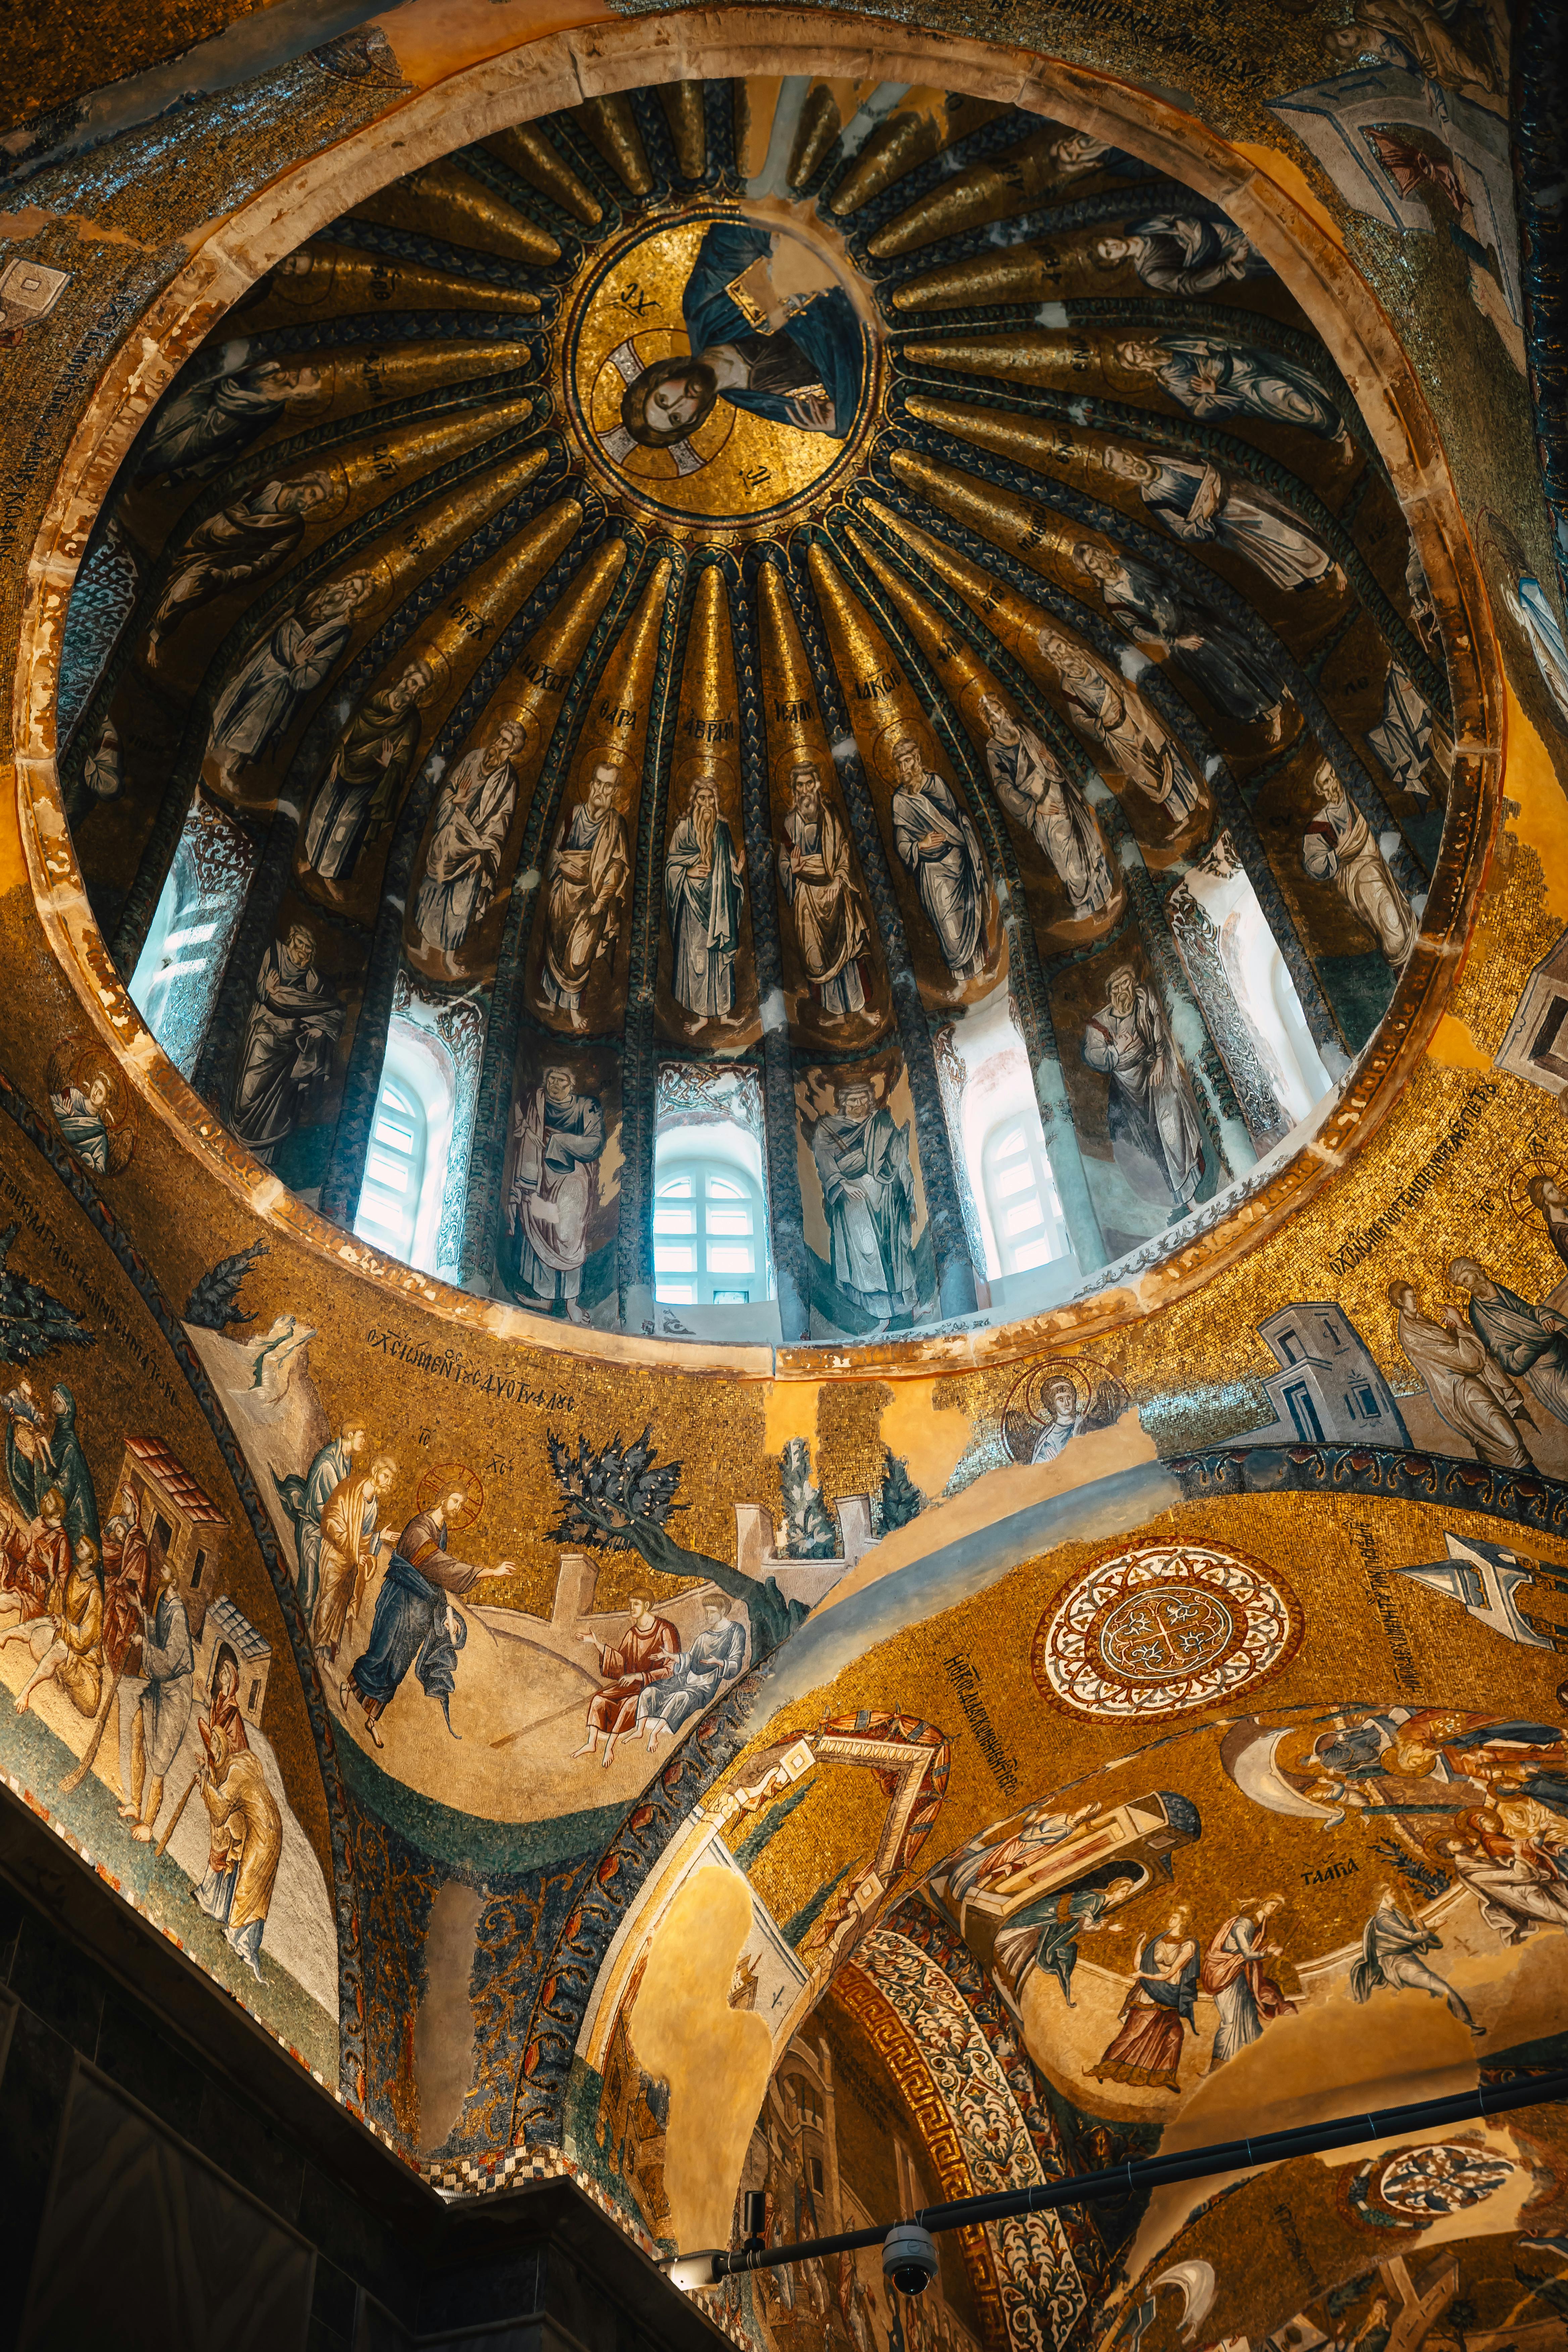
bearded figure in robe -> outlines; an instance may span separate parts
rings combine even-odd
[[[1155,215],[1131,224],[1122,232],[1100,235],[1091,241],[1091,257],[1098,268],[1110,271],[1131,266],[1142,282],[1162,293],[1187,298],[1210,292],[1236,281],[1269,273],[1269,267],[1240,229],[1228,222],[1187,215]]]
[[[893,750],[895,782],[891,814],[898,855],[915,878],[921,900],[953,979],[961,984],[984,970],[989,898],[988,877],[973,824],[949,783],[926,766],[917,741],[906,734]]]
[[[324,503],[331,490],[328,475],[314,471],[293,481],[272,480],[198,523],[182,544],[179,564],[171,576],[153,615],[145,644],[149,658],[154,656],[161,641],[196,607],[245,581],[259,579],[286,562],[299,547],[309,516]]]
[[[168,473],[177,478],[209,469],[216,458],[231,457],[284,415],[289,405],[315,398],[322,386],[319,369],[306,364],[286,367],[275,360],[264,360],[253,366],[216,376],[208,375],[161,404],[135,467],[138,479]]]
[[[1278,734],[1285,688],[1258,648],[1212,606],[1190,595],[1184,585],[1160,568],[1092,542],[1080,541],[1073,550],[1075,561],[1098,582],[1107,612],[1135,639],[1158,644],[1173,667],[1188,674],[1217,711],[1245,726],[1269,721],[1273,734]]]
[[[425,661],[414,660],[391,685],[368,696],[344,730],[318,794],[305,833],[304,859],[323,882],[342,884],[351,879],[362,850],[391,824],[415,758],[420,733],[419,700],[433,684],[433,672]]]
[[[1396,1312],[1398,1341],[1441,1419],[1472,1447],[1480,1460],[1495,1466],[1527,1471],[1532,1465],[1516,1423],[1536,1426],[1515,1383],[1494,1360],[1484,1341],[1450,1306],[1438,1320],[1423,1312],[1420,1297],[1413,1284],[1402,1277],[1389,1285],[1388,1297]]]
[[[854,1305],[880,1322],[914,1313],[918,1297],[911,1237],[914,1199],[908,1125],[899,1126],[886,1107],[876,1107],[869,1086],[858,1081],[837,1090],[837,1111],[819,1119],[812,1141],[831,1239],[830,1268],[834,1281]]]
[[[1534,1306],[1494,1278],[1472,1257],[1458,1257],[1449,1265],[1449,1280],[1469,1295],[1469,1325],[1496,1363],[1512,1379],[1521,1379],[1535,1398],[1558,1420],[1568,1423],[1568,1319],[1548,1305]]]
[[[1151,717],[1141,698],[1128,691],[1105,667],[1048,627],[1039,632],[1039,650],[1058,668],[1071,722],[1100,749],[1108,764],[1136,784],[1164,810],[1178,828],[1197,808],[1203,793],[1199,781],[1184,755]]]
[[[601,1738],[605,1739],[604,1766],[610,1766],[618,1738],[635,1725],[638,1701],[644,1690],[669,1676],[682,1650],[679,1633],[672,1622],[655,1614],[645,1595],[634,1595],[629,1603],[630,1622],[625,1633],[613,1644],[593,1633],[580,1637],[599,1649],[599,1671],[605,1678],[605,1686],[589,1701],[586,1717],[586,1738],[574,1756],[594,1756]]]
[[[304,1118],[331,1068],[333,1047],[347,1014],[334,990],[314,966],[314,937],[304,925],[293,925],[283,942],[272,942],[264,958],[240,1051],[230,1120],[237,1135],[263,1162]]]
[[[489,745],[471,750],[458,761],[442,785],[422,878],[413,902],[415,928],[426,941],[440,950],[447,972],[456,975],[455,958],[471,929],[484,918],[491,904],[517,796],[516,761],[526,740],[522,727],[512,719],[499,724]]]
[[[803,760],[791,772],[792,810],[784,820],[785,853],[779,864],[780,881],[793,914],[802,965],[825,1022],[837,1022],[864,1009],[866,998],[859,960],[868,950],[871,934],[864,899],[853,876],[848,829],[825,796],[816,763]]]
[[[1414,947],[1419,927],[1407,898],[1392,876],[1383,852],[1364,816],[1350,803],[1337,773],[1326,761],[1318,768],[1313,786],[1320,811],[1308,828],[1302,843],[1302,866],[1312,879],[1330,882],[1352,915],[1374,937],[1391,968],[1400,969]]]
[[[1109,1125],[1115,1161],[1132,1191],[1142,1198],[1169,1203],[1171,1223],[1187,1214],[1205,1170],[1201,1131],[1164,1013],[1152,991],[1139,981],[1131,965],[1111,973],[1107,1002],[1088,1024],[1081,1050],[1087,1065],[1108,1075],[1110,1084]]]
[[[199,1790],[210,1821],[208,1868],[194,1895],[200,1907],[222,1927],[226,1941],[261,1981],[260,1948],[275,1885],[283,1843],[281,1812],[268,1784],[259,1756],[247,1745],[234,1746],[223,1727],[216,1720],[199,1725],[207,1759]]]
[[[589,1319],[580,1302],[583,1266],[587,1257],[589,1224],[598,1200],[598,1163],[606,1141],[602,1108],[596,1097],[578,1093],[570,1070],[553,1066],[544,1071],[542,1084],[515,1104],[501,1180],[505,1232],[500,1258],[510,1282],[531,1303],[563,1307],[567,1320],[582,1325]]]
[[[665,897],[673,948],[672,992],[679,1003],[700,1022],[730,1018],[734,1003],[734,965],[744,901],[740,862],[729,824],[720,814],[715,779],[702,774],[693,783],[687,813],[671,835],[666,857]]]
[[[306,697],[323,682],[348,643],[354,613],[369,600],[374,585],[370,573],[359,572],[306,593],[253,649],[220,696],[214,709],[207,747],[225,776],[236,766],[261,761],[288,732]]]
[[[621,903],[630,879],[631,866],[622,795],[623,773],[613,761],[602,761],[594,767],[586,795],[563,824],[551,856],[544,917],[544,952],[539,984],[545,1003],[568,1013],[574,1031],[587,1026],[579,1006],[597,960],[611,953],[618,938]]]
[[[992,782],[1005,808],[1029,830],[1069,896],[1073,920],[1090,919],[1110,907],[1117,892],[1100,829],[1083,795],[1037,732],[1014,719],[998,697],[986,695],[980,700],[980,713],[989,731],[985,760]]]
[[[1176,538],[1190,543],[1212,542],[1247,562],[1280,590],[1294,592],[1321,581],[1342,586],[1343,573],[1325,551],[1295,521],[1280,500],[1248,483],[1244,490],[1207,459],[1191,459],[1164,451],[1150,453],[1111,444],[1101,451],[1100,463],[1109,475],[1136,487],[1144,505]]]

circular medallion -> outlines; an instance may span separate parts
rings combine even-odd
[[[1374,2217],[1381,2208],[1415,2222],[1425,2222],[1472,2208],[1496,2194],[1519,2168],[1510,2158],[1490,2148],[1459,2142],[1441,2142],[1399,2152],[1373,2169],[1365,2184],[1365,2199]]]
[[[1276,1572],[1245,1555],[1203,1544],[1173,1543],[1119,1548],[1089,1562],[1067,1585],[1036,1628],[1031,1664],[1037,1684],[1045,1697],[1070,1713],[1099,1719],[1174,1715],[1229,1698],[1278,1669],[1294,1653],[1303,1627],[1300,1605]]]
[[[737,529],[776,520],[833,486],[856,455],[875,408],[880,375],[879,346],[847,260],[797,207],[784,216],[700,203],[635,230],[608,247],[584,282],[572,308],[563,351],[564,404],[586,454],[614,487],[665,520]]]

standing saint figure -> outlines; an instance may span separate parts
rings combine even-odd
[[[232,1739],[215,1710],[211,1720],[199,1725],[207,1759],[199,1788],[210,1823],[208,1869],[193,1895],[199,1907],[221,1926],[227,1942],[261,1981],[260,1948],[275,1885],[283,1841],[281,1812],[268,1785],[261,1759],[244,1738]]]
[[[1091,241],[1090,251],[1095,266],[1109,271],[1131,265],[1142,283],[1166,294],[1185,297],[1206,293],[1234,281],[1269,274],[1270,267],[1240,229],[1229,221],[1163,214],[1130,224],[1124,230],[1100,235]]]
[[[1533,1306],[1493,1278],[1471,1257],[1458,1257],[1449,1265],[1449,1279],[1469,1295],[1468,1320],[1475,1333],[1505,1373],[1522,1378],[1535,1397],[1558,1420],[1568,1423],[1568,1319],[1548,1306]]]
[[[1397,1338],[1404,1353],[1420,1377],[1441,1420],[1470,1444],[1480,1460],[1499,1468],[1527,1469],[1532,1465],[1515,1421],[1535,1425],[1514,1382],[1495,1361],[1486,1345],[1452,1307],[1445,1307],[1440,1322],[1425,1314],[1414,1285],[1403,1277],[1388,1285],[1388,1297],[1397,1314]]]
[[[306,1115],[331,1067],[333,1048],[347,1013],[335,990],[315,969],[315,938],[305,925],[294,924],[282,943],[274,942],[268,948],[256,984],[254,1001],[240,1046],[230,1120],[235,1132],[263,1163]]]
[[[950,784],[926,766],[915,738],[904,734],[892,748],[895,784],[891,814],[898,855],[915,877],[922,907],[938,938],[950,971],[960,984],[981,972],[985,963],[989,894],[987,876],[974,828]]]
[[[132,1838],[151,1843],[163,1801],[165,1776],[182,1744],[194,1703],[194,1650],[185,1604],[173,1588],[173,1574],[165,1562],[157,1565],[159,1582],[155,1603],[143,1615],[139,1674],[125,1670],[120,1683],[120,1780],[126,1800],[120,1807],[121,1818],[132,1823]]]
[[[1100,452],[1100,463],[1109,475],[1135,485],[1145,506],[1175,537],[1188,543],[1214,543],[1247,561],[1279,589],[1294,593],[1321,581],[1342,584],[1341,568],[1270,494],[1249,484],[1243,490],[1207,459],[1193,459],[1163,451],[1152,454],[1111,443]]]
[[[876,1107],[869,1085],[857,1080],[836,1090],[837,1111],[819,1119],[811,1141],[831,1237],[832,1279],[854,1304],[880,1322],[915,1312],[917,1296],[912,1239],[914,1197],[908,1124],[898,1126],[887,1107]]]
[[[329,474],[311,471],[293,481],[270,480],[196,524],[183,542],[179,559],[154,613],[145,642],[148,657],[153,656],[161,639],[198,605],[238,584],[274,571],[295,552],[304,533],[307,518],[329,498],[332,488]]]
[[[499,724],[489,744],[470,750],[446,776],[438,797],[423,876],[414,899],[414,927],[440,953],[447,973],[456,975],[455,958],[471,928],[482,919],[491,905],[514,807],[518,781],[515,762],[527,739],[520,722],[507,719]]]
[[[273,1482],[284,1511],[293,1524],[298,1561],[297,1591],[302,1614],[309,1624],[316,1607],[320,1581],[322,1515],[330,1496],[352,1473],[357,1458],[368,1450],[368,1435],[363,1424],[346,1424],[339,1439],[329,1439],[317,1452],[305,1476],[273,1475]]]
[[[986,761],[992,782],[1005,808],[1029,830],[1068,894],[1074,920],[1089,919],[1110,908],[1117,891],[1100,828],[1082,793],[1037,732],[1013,719],[999,697],[984,695],[978,708],[988,732]]]
[[[220,375],[208,374],[161,403],[135,463],[138,479],[167,473],[178,478],[208,468],[216,458],[233,455],[281,416],[290,404],[313,399],[322,386],[320,369],[305,362],[288,367],[273,358]]]
[[[1395,881],[1364,816],[1351,803],[1332,766],[1326,761],[1320,764],[1312,782],[1321,814],[1309,824],[1302,845],[1302,866],[1314,880],[1330,881],[1352,913],[1374,936],[1389,965],[1397,971],[1409,955],[1417,937],[1418,922],[1405,895]]]
[[[1107,1003],[1089,1019],[1081,1045],[1084,1061],[1110,1079],[1109,1128],[1116,1164],[1139,1196],[1171,1203],[1170,1222],[1174,1223],[1189,1210],[1205,1171],[1201,1132],[1165,1015],[1153,991],[1140,982],[1131,965],[1122,965],[1110,974]]]
[[[1350,1988],[1353,2000],[1364,2003],[1378,1988],[1424,1990],[1430,1998],[1441,1998],[1456,2019],[1479,2036],[1487,2030],[1477,2023],[1461,1994],[1426,1965],[1423,1954],[1443,1948],[1437,1934],[1415,1921],[1404,1909],[1393,1887],[1385,1883],[1380,1887],[1378,1905],[1363,1931],[1362,1955],[1351,1965]]]
[[[1047,626],[1038,633],[1039,650],[1058,667],[1071,721],[1101,749],[1109,763],[1165,810],[1174,825],[1180,826],[1199,804],[1203,789],[1186,757],[1152,718],[1140,698],[1126,690],[1105,666]]]
[[[605,1140],[602,1108],[596,1097],[578,1093],[570,1070],[556,1066],[546,1069],[541,1084],[514,1106],[502,1176],[505,1235],[502,1262],[516,1288],[545,1306],[563,1305],[567,1319],[583,1326],[588,1319],[580,1304],[582,1269],[587,1255],[587,1229],[598,1199],[597,1166]]]
[[[592,771],[587,793],[561,827],[550,861],[544,915],[544,944],[540,982],[544,1002],[567,1013],[574,1031],[587,1027],[580,1011],[581,998],[598,958],[610,954],[619,935],[621,905],[631,874],[620,769],[611,761],[600,761]]]
[[[1146,1941],[1138,1956],[1136,1979],[1121,2007],[1122,2026],[1091,2071],[1094,2079],[1123,2083],[1132,2086],[1176,2091],[1185,2031],[1194,2027],[1194,2009],[1199,1971],[1198,1948],[1186,1931],[1189,1912],[1181,1906],[1171,1915],[1162,1934]]]
[[[668,1676],[681,1650],[679,1633],[670,1622],[655,1614],[646,1595],[634,1594],[628,1602],[630,1620],[626,1632],[613,1645],[602,1636],[589,1632],[579,1638],[596,1646],[605,1684],[588,1703],[585,1740],[574,1756],[593,1756],[605,1738],[604,1766],[610,1766],[619,1736],[633,1726],[642,1693]]]
[[[392,1488],[397,1466],[391,1457],[378,1455],[364,1471],[352,1473],[335,1487],[323,1510],[321,1522],[320,1587],[310,1626],[316,1654],[334,1668],[347,1623],[359,1609],[378,1554],[389,1549],[394,1539],[390,1530],[377,1532],[378,1510]]]
[[[305,831],[304,859],[324,883],[342,883],[351,879],[361,851],[391,824],[415,757],[420,735],[419,701],[435,681],[429,664],[416,658],[390,685],[367,696],[343,732],[319,791]]]
[[[1086,540],[1074,545],[1074,560],[1099,583],[1105,608],[1132,638],[1157,643],[1175,667],[1190,675],[1216,710],[1242,725],[1268,721],[1278,735],[1285,689],[1274,670],[1238,630],[1160,568]]]
[[[322,683],[349,640],[354,614],[371,596],[374,582],[369,572],[355,572],[307,592],[253,649],[221,694],[214,709],[207,746],[226,775],[235,765],[258,762],[289,730],[305,697]]]
[[[1297,2012],[1300,2003],[1286,1997],[1267,1968],[1268,1959],[1281,1956],[1279,1944],[1261,1940],[1273,1916],[1283,1907],[1283,1896],[1270,1895],[1230,1916],[1215,1934],[1203,1955],[1198,1988],[1215,1999],[1220,2017],[1210,2060],[1210,2073],[1262,2035],[1264,2023],[1282,2014]]]
[[[460,1738],[450,1724],[449,1704],[455,1685],[457,1654],[467,1643],[467,1622],[452,1605],[452,1596],[465,1596],[480,1581],[513,1574],[516,1563],[506,1559],[489,1569],[452,1559],[447,1554],[448,1521],[462,1513],[468,1500],[467,1489],[456,1485],[427,1509],[416,1512],[399,1536],[377,1597],[369,1643],[340,1686],[340,1701],[346,1710],[351,1689],[363,1706],[370,1737],[376,1747],[385,1747],[377,1722],[412,1666],[426,1696],[438,1699],[449,1733]]]
[[[1116,346],[1116,357],[1128,373],[1152,374],[1173,399],[1191,414],[1202,417],[1239,415],[1265,422],[1300,426],[1327,440],[1352,444],[1342,413],[1318,379],[1299,364],[1265,350],[1200,335],[1128,338]]]
[[[791,771],[792,812],[784,819],[786,851],[779,865],[780,882],[792,910],[802,964],[825,1023],[837,1022],[864,1009],[866,998],[859,960],[870,947],[870,929],[864,900],[853,875],[848,831],[824,793],[820,771],[815,762],[802,760]]]
[[[669,838],[665,866],[665,898],[673,947],[672,992],[678,1002],[701,1022],[731,1018],[734,1001],[734,961],[739,942],[743,897],[742,865],[728,822],[720,814],[715,778],[703,773],[693,782],[687,811]]]

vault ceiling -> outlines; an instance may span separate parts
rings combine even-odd
[[[0,939],[9,986],[0,1120],[6,1448],[0,1579],[5,1775],[110,1885],[409,2161],[456,2194],[564,2170],[647,2243],[728,2242],[738,2187],[764,2187],[780,2240],[1379,2104],[1545,2076],[1562,2063],[1568,1487],[1559,688],[1547,537],[1508,332],[1510,252],[1478,236],[1504,134],[1480,22],[1274,20],[1237,33],[1246,118],[965,40],[868,54],[825,14],[713,20],[658,79],[642,26],[506,45],[426,10],[386,20],[37,173],[8,341],[6,646],[17,790]],[[927,2300],[896,2306],[869,2256],[732,2285],[718,2314],[756,2352],[1537,2352],[1562,2340],[1565,2160],[1556,2108],[1536,2108],[952,2238]],[[652,1174],[659,1118],[745,1103],[768,1187],[782,1344],[728,1345],[656,1314]],[[963,1106],[976,1036],[1022,1069],[1072,1246],[1069,1278],[989,1308]],[[462,1075],[429,1266],[351,1234],[388,1043],[413,1027]],[[1323,128],[1374,100],[1428,163],[1419,223],[1358,208]],[[563,1071],[584,1161],[579,1232],[521,1208]],[[892,1151],[879,1228],[831,1198],[835,1157]],[[1404,131],[1440,88],[1451,179]]]

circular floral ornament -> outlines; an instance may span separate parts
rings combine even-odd
[[[1379,2161],[1366,2159],[1349,2181],[1347,2202],[1352,2215],[1364,2225],[1386,2230],[1417,2228],[1483,2203],[1503,2189],[1519,2168],[1512,2159],[1487,2147],[1461,2142],[1441,2142],[1397,2151]]]
[[[1041,1695],[1066,1712],[1097,1720],[1169,1717],[1230,1699],[1276,1672],[1294,1653],[1304,1627],[1300,1604],[1274,1570],[1241,1553],[1202,1543],[1174,1542],[1118,1547],[1089,1560],[1057,1597],[1036,1628],[1031,1667]]]

